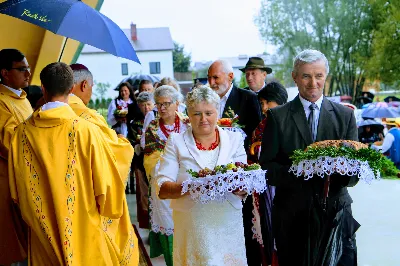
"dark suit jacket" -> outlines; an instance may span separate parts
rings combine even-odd
[[[307,208],[309,203],[310,198],[313,194],[315,188],[323,188],[323,178],[315,178],[305,181],[287,172],[292,163],[290,157],[296,149],[304,149],[313,142],[306,118],[303,106],[298,95],[294,100],[284,105],[274,108],[269,111],[266,125],[263,136],[260,160],[263,169],[268,169],[267,178],[270,185],[276,186],[276,192],[274,203],[277,207],[288,208],[293,211],[300,210]],[[321,107],[316,141],[331,140],[357,140],[357,130],[355,118],[352,110],[346,107],[328,100],[324,98]],[[354,186],[358,181],[357,177],[336,176],[332,175],[331,180],[329,196],[329,200],[334,200],[339,199],[344,202],[350,204],[352,200],[347,190],[346,186]],[[316,186],[310,186],[311,183]]]
[[[233,87],[230,94],[225,106],[224,112],[221,117],[227,117],[225,113],[229,107],[239,116],[239,124],[244,126],[243,130],[247,136],[245,143],[245,147],[247,151],[248,145],[248,140],[251,139],[252,133],[258,125],[261,120],[261,113],[260,108],[256,94],[254,92],[238,88],[234,86]]]

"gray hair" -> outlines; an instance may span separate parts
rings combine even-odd
[[[156,102],[158,98],[161,97],[170,97],[172,102],[175,103],[179,101],[183,98],[183,97],[180,92],[177,91],[173,86],[167,85],[163,85],[154,90],[154,99]]]
[[[295,58],[293,64],[293,71],[296,75],[297,74],[298,68],[302,65],[307,63],[311,63],[322,60],[325,64],[326,72],[327,76],[329,73],[329,64],[327,59],[325,55],[319,51],[318,50],[306,49],[298,54]]]
[[[220,96],[209,87],[204,85],[195,88],[187,94],[186,99],[186,104],[188,109],[193,107],[196,104],[203,102],[214,105],[217,111],[217,113],[219,113],[220,103]]]
[[[160,84],[163,85],[168,85],[173,87],[180,93],[181,93],[181,89],[178,83],[173,79],[169,77],[165,77],[161,79]]]
[[[79,69],[81,70],[75,70],[73,71],[73,75],[74,81],[73,79],[74,85],[79,84],[85,80],[89,82],[93,85],[93,77],[92,73],[88,70],[84,69]]]
[[[216,63],[217,63],[221,64],[223,73],[227,74],[232,73],[234,72],[233,68],[230,62],[226,60],[220,59],[215,61],[212,64],[212,65]]]
[[[153,94],[149,92],[143,92],[139,93],[139,94],[136,99],[137,101],[137,103],[142,103],[150,101],[154,103],[154,101]]]

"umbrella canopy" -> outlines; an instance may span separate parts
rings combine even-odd
[[[382,126],[383,129],[383,127],[382,123],[379,122],[372,119],[365,119],[367,120],[363,120],[356,124],[360,127],[367,126]]]
[[[395,107],[400,107],[400,101],[390,101],[392,102],[388,102],[388,106]]]
[[[128,82],[135,88],[137,87],[142,80],[148,80],[152,82],[153,83],[160,81],[160,78],[156,77],[157,76],[143,74],[139,74],[123,79],[120,84],[123,82]],[[115,87],[115,90],[118,90],[118,89],[119,84],[116,89]]]
[[[377,107],[373,105],[371,105],[367,107],[369,108],[364,109],[364,110],[361,116],[364,118],[395,118],[400,117],[400,113],[398,109],[399,108],[389,107]]]
[[[59,35],[76,40],[83,43],[91,45],[116,56],[124,58],[140,63],[132,44],[122,30],[110,19],[91,7],[78,0],[9,0],[0,4],[0,13],[4,14],[29,22]]]

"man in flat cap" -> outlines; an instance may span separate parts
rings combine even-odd
[[[266,66],[264,61],[262,58],[258,57],[250,57],[245,67],[239,70],[241,70],[246,75],[246,79],[248,86],[246,89],[252,90],[253,92],[257,93],[266,86],[265,80],[268,74],[272,73],[272,69],[271,68]]]

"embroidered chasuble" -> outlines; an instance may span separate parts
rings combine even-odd
[[[116,158],[117,163],[119,172],[125,183],[127,182],[133,156],[134,156],[134,150],[131,144],[126,138],[122,138],[118,137],[115,131],[109,127],[104,117],[95,110],[89,108],[84,104],[80,98],[74,95],[70,95],[69,98],[68,103],[76,114],[80,117],[98,126],[104,134],[106,140],[113,152]]]
[[[11,143],[9,161],[10,190],[12,199],[19,205],[23,219],[29,226],[28,249],[28,261],[32,266],[39,265],[138,265],[138,242],[130,223],[126,202],[124,180],[127,178],[120,175],[115,155],[99,127],[77,116],[70,106],[63,106],[44,111],[38,110],[25,122],[18,127]]]
[[[9,189],[8,171],[7,162],[10,143],[16,127],[30,116],[33,111],[29,102],[26,97],[27,95],[23,90],[20,96],[17,95],[4,86],[0,84],[0,215],[0,265],[5,265],[24,260],[27,257],[23,229],[23,223],[19,216],[13,207]]]

